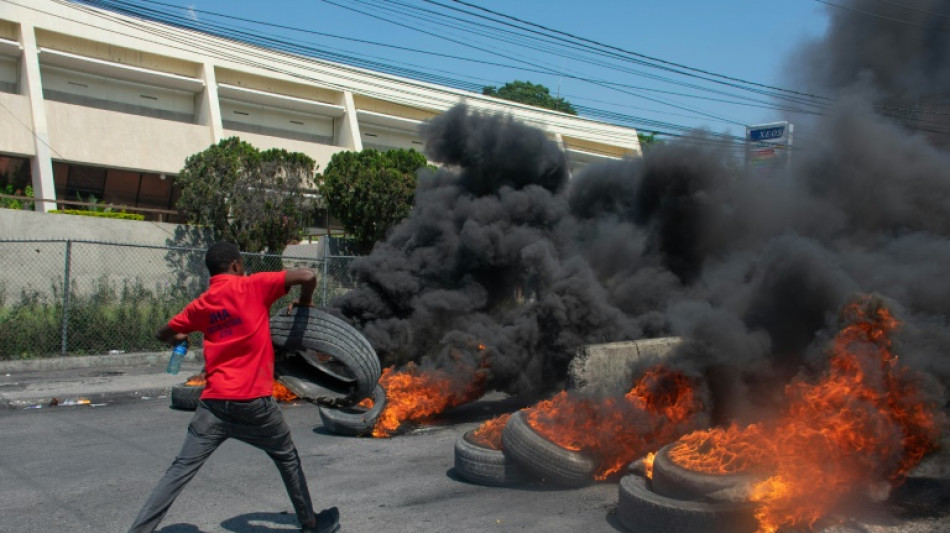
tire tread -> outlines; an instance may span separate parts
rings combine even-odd
[[[296,314],[290,315],[280,312],[271,317],[270,326],[272,339],[275,346],[282,349],[305,348],[332,356],[352,371],[356,379],[353,396],[356,401],[371,396],[381,374],[381,368],[377,354],[365,337],[348,323],[321,310],[309,308],[297,308]],[[306,320],[305,327],[301,328],[299,320]]]
[[[476,484],[492,486],[514,486],[525,482],[530,478],[524,469],[509,457],[501,450],[496,450],[478,445],[470,440],[473,430],[458,436],[455,446],[455,471],[461,477]]]
[[[521,410],[511,416],[502,433],[503,447],[508,455],[524,468],[545,480],[560,485],[571,487],[585,486],[593,482],[593,477],[597,464],[592,458],[582,453],[565,449],[543,437],[530,427],[524,417]]]

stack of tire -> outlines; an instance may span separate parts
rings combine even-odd
[[[620,481],[617,517],[623,527],[632,533],[683,533],[700,531],[712,533],[751,533],[757,530],[753,505],[746,500],[748,488],[762,477],[751,474],[716,475],[690,471],[673,462],[668,453],[674,443],[663,448],[656,454],[651,478],[647,476],[642,460],[635,462]],[[523,412],[515,412],[509,419],[502,432],[501,449],[492,448],[472,438],[473,430],[460,435],[455,444],[455,471],[461,477],[474,483],[492,486],[511,486],[534,480],[569,488],[583,487],[593,482],[597,464],[593,458],[581,452],[566,449],[542,436],[527,423]]]
[[[758,529],[753,513],[754,507],[746,498],[750,486],[762,478],[751,474],[708,474],[688,470],[676,464],[669,456],[669,451],[676,443],[660,448],[654,459],[651,479],[647,476],[641,460],[630,466],[629,473],[620,480],[617,517],[623,528],[633,533],[682,533],[700,531],[711,533],[752,533]]]
[[[461,477],[476,484],[492,486],[513,486],[527,481],[531,478],[508,454],[504,452],[499,437],[486,435],[477,436],[479,428],[464,433],[457,438],[455,446],[455,472]],[[504,424],[508,421],[500,417],[488,423]]]
[[[299,307],[289,312],[279,312],[270,318],[270,328],[275,350],[275,378],[299,397],[319,405],[319,412],[326,430],[336,433],[350,435],[362,435],[371,431],[376,418],[385,405],[385,393],[378,383],[381,373],[380,362],[374,349],[360,332],[344,321],[324,311],[315,308]],[[373,399],[373,407],[367,408],[356,405],[368,397]]]
[[[491,448],[473,439],[471,431],[459,436],[455,446],[455,470],[460,477],[479,484],[497,486],[509,486],[531,481],[539,481],[565,487],[580,487],[592,483],[597,465],[594,459],[580,452],[566,449],[552,442],[533,429],[527,422],[522,410],[512,414],[502,432],[501,449]]]

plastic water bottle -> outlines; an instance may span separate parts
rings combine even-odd
[[[174,347],[167,367],[166,372],[170,374],[178,374],[182,361],[188,350],[189,344],[187,340],[185,340]]]

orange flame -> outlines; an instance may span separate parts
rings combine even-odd
[[[287,402],[296,400],[298,397],[277,380],[273,380],[273,385],[272,394],[278,402]],[[206,376],[203,372],[191,376],[185,381],[185,386],[200,387],[204,387],[207,383]]]
[[[375,404],[373,397],[367,397],[361,401],[356,404],[357,406],[366,408],[367,409],[372,409],[372,408]]]
[[[650,452],[643,458],[643,463],[645,471],[645,476],[649,479],[653,479],[653,466],[655,459],[655,452]]]
[[[648,370],[625,396],[602,399],[587,398],[565,391],[526,410],[526,422],[545,438],[566,449],[587,453],[597,458],[598,466],[595,478],[601,480],[618,471],[631,461],[697,427],[703,417],[703,406],[695,394],[696,381],[679,372],[658,366]]]
[[[935,403],[924,399],[919,387],[920,378],[898,364],[898,358],[892,353],[890,335],[898,324],[885,307],[871,297],[863,297],[843,310],[848,324],[837,334],[832,344],[829,369],[814,384],[798,378],[785,388],[786,404],[779,419],[768,424],[701,431],[686,437],[670,453],[675,462],[694,470],[710,472],[732,472],[753,469],[766,469],[772,475],[753,487],[751,500],[759,504],[756,513],[761,531],[770,533],[786,527],[811,527],[858,489],[869,491],[885,482],[894,485],[901,483],[926,454],[935,449],[943,421]]]
[[[273,390],[272,394],[278,402],[289,402],[297,399],[298,397],[285,386],[281,383],[275,380],[273,383]]]
[[[502,450],[502,445],[501,435],[504,428],[510,418],[511,414],[504,414],[485,422],[471,434],[471,440],[484,447],[496,450]]]
[[[390,437],[404,422],[413,422],[421,420],[455,406],[472,401],[484,393],[485,374],[470,367],[459,366],[452,372],[440,369],[423,369],[410,363],[401,371],[396,371],[391,367],[385,368],[378,383],[386,390],[387,402],[385,407],[377,418],[372,435],[377,438]]]
[[[764,470],[773,463],[766,455],[766,448],[759,443],[767,438],[760,425],[754,424],[741,428],[734,424],[726,428],[714,428],[695,432],[681,438],[668,452],[669,458],[678,465],[688,470],[714,474],[733,474],[744,472]]]

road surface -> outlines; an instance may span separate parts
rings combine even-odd
[[[497,412],[513,408],[505,399],[473,403],[439,424],[389,439],[352,438],[327,434],[321,427],[316,407],[309,404],[284,404],[285,415],[292,428],[317,509],[338,505],[344,532],[470,532],[474,531],[617,532],[612,512],[618,497],[617,484],[597,484],[581,489],[561,490],[538,485],[521,488],[482,487],[458,479],[452,470],[455,438]],[[99,533],[125,531],[180,447],[191,413],[169,409],[168,398],[153,398],[99,406],[65,406],[0,411],[0,530],[21,533],[62,531]],[[158,531],[169,533],[218,532],[261,533],[299,530],[277,470],[264,453],[237,441],[228,441],[214,454],[172,507]]]

